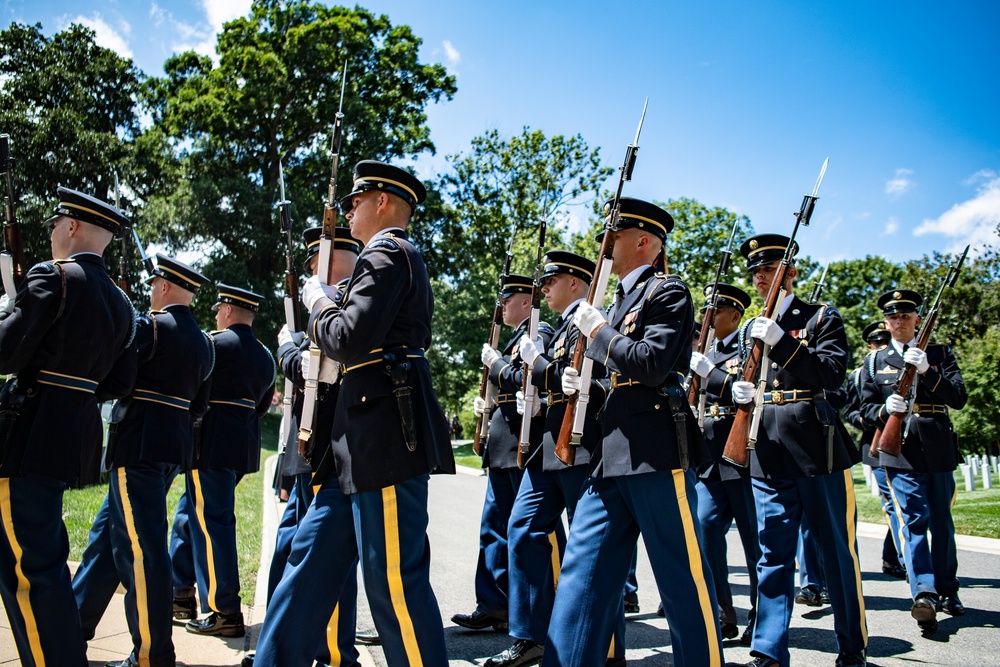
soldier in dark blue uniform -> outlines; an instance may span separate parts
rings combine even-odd
[[[957,440],[948,415],[950,409],[961,409],[967,401],[967,393],[956,359],[948,346],[930,343],[924,351],[915,345],[915,332],[920,320],[916,313],[923,298],[915,291],[899,289],[883,293],[878,302],[892,339],[889,345],[869,356],[861,373],[862,416],[869,429],[882,429],[890,412],[909,413],[899,457],[881,453],[880,462],[885,470],[902,533],[903,551],[913,602],[911,614],[925,633],[937,629],[936,610],[959,616],[966,610],[958,598],[957,559],[951,508],[955,495],[954,471],[959,459]],[[915,399],[895,395],[894,386],[906,363],[916,367]],[[928,544],[928,531],[934,535],[933,544]]]
[[[210,338],[198,327],[189,306],[197,290],[209,280],[185,263],[158,254],[155,271],[146,281],[151,284],[151,313],[137,319],[136,341],[139,367],[134,390],[116,403],[112,413],[105,463],[110,472],[109,494],[97,516],[83,560],[72,582],[86,639],[92,636],[120,581],[125,588],[126,615],[134,650],[120,665],[173,665],[176,659],[172,642],[172,584],[167,542],[166,494],[176,474],[195,465],[194,421],[206,413],[214,352]]]
[[[62,519],[63,490],[68,487],[97,482],[103,429],[97,402],[126,395],[135,375],[134,316],[131,304],[109,277],[101,255],[112,238],[130,223],[118,210],[88,195],[59,187],[59,204],[49,221],[53,261],[32,266],[17,292],[0,297],[0,372],[9,376],[0,393],[0,524],[0,590],[22,665],[87,666],[86,646],[71,588],[67,561],[70,546]]]
[[[752,490],[748,471],[725,461],[721,456],[732,425],[735,408],[730,391],[739,371],[737,335],[740,321],[751,300],[747,293],[735,286],[719,283],[714,327],[716,339],[711,349],[704,354],[693,352],[691,358],[691,370],[703,378],[706,396],[703,429],[712,460],[700,467],[696,485],[702,544],[710,565],[720,607],[719,615],[722,639],[734,639],[738,633],[737,620],[728,579],[726,535],[735,520],[743,547],[750,584],[749,597],[751,606],[746,629],[740,638],[741,644],[750,645],[756,612],[757,584],[756,565],[760,557]],[[712,286],[705,289],[710,300]]]
[[[269,351],[255,337],[252,324],[264,297],[248,290],[219,283],[215,306],[217,330],[211,333],[215,355],[208,411],[202,419],[196,438],[195,468],[185,474],[185,490],[174,519],[170,548],[174,590],[174,618],[179,607],[195,612],[195,581],[203,610],[209,617],[187,623],[187,630],[196,634],[238,637],[245,634],[240,597],[240,587],[236,538],[235,488],[244,475],[259,470],[260,450],[260,419],[270,408],[276,374],[275,362]]]
[[[475,630],[491,628],[500,632],[508,629],[509,566],[508,557],[508,523],[524,471],[518,465],[518,452],[523,416],[517,413],[518,393],[522,388],[524,363],[520,355],[520,340],[528,331],[532,304],[533,278],[512,273],[504,278],[502,293],[503,323],[514,330],[508,342],[500,352],[484,343],[482,360],[489,370],[491,381],[498,390],[496,405],[488,417],[490,424],[483,455],[483,467],[488,470],[487,488],[481,520],[479,553],[475,583],[477,606],[472,614],[456,614],[450,619],[459,626]],[[545,422],[544,414],[540,411],[532,418],[530,440],[534,447],[540,442]],[[541,348],[547,348],[554,332],[549,324],[539,321],[538,330]],[[477,396],[475,411],[478,416],[485,410],[485,401]]]
[[[867,630],[856,541],[856,504],[850,467],[861,459],[826,394],[838,392],[846,376],[847,342],[840,313],[825,304],[808,304],[791,293],[796,271],[793,265],[788,269],[783,287],[787,296],[776,305],[775,319],[759,317],[745,324],[739,333],[741,359],[746,357],[754,337],[770,346],[770,362],[765,371],[768,388],[755,449],[751,453],[750,466],[762,556],[758,564],[757,616],[752,643],[753,666],[789,665],[788,631],[794,600],[794,563],[800,523],[804,515],[816,535],[828,583],[839,649],[836,665],[866,665]],[[745,241],[740,248],[755,288],[761,297],[766,296],[790,239],[778,234],[762,234]],[[757,388],[753,382],[735,381],[732,392],[735,403],[750,403]]]
[[[883,543],[882,564],[882,573],[901,579],[906,578],[906,570],[901,561],[902,548],[898,517],[896,513],[886,475],[877,455],[872,456],[871,447],[875,432],[864,424],[861,412],[861,381],[866,359],[861,366],[850,374],[845,385],[847,400],[844,410],[844,420],[861,431],[862,435],[858,443],[862,454],[862,462],[872,468],[872,475],[879,490],[879,498],[888,527],[887,533]],[[862,336],[871,354],[889,344],[890,336],[883,319],[868,324],[863,331]]]
[[[338,304],[314,276],[306,282],[302,297],[311,314],[308,331],[326,355],[342,364],[342,380],[331,434],[336,474],[323,483],[294,537],[288,566],[271,599],[256,654],[256,664],[309,664],[328,622],[312,612],[313,605],[338,598],[361,553],[365,587],[388,663],[441,667],[448,664],[440,612],[429,581],[430,552],[426,534],[429,472],[454,473],[448,423],[434,395],[424,350],[430,345],[433,299],[425,264],[405,232],[413,209],[426,197],[423,184],[408,172],[380,162],[364,160],[355,166],[354,190],[341,200],[354,237],[365,244],[345,296]],[[340,495],[349,494],[352,505],[345,511]],[[340,529],[352,518],[355,534]]]
[[[570,533],[542,665],[601,665],[620,608],[621,592],[641,532],[670,628],[674,665],[721,666],[722,654],[715,590],[699,540],[693,472],[682,470],[682,461],[697,466],[709,457],[681,385],[689,369],[694,308],[688,290],[680,278],[657,273],[652,265],[661,257],[664,242],[674,223],[670,215],[659,207],[637,199],[622,198],[618,233],[611,269],[619,278],[619,289],[608,319],[585,301],[574,312],[574,323],[591,341],[585,354],[596,362],[605,364],[610,374],[610,392],[602,408],[602,437],[591,478],[585,484]],[[571,368],[563,373],[563,389],[567,394],[580,390],[580,376]]]

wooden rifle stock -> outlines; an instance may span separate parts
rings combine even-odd
[[[14,162],[10,154],[10,138],[8,134],[1,134],[0,139],[0,170],[4,178],[4,212],[3,231],[5,251],[10,257],[10,266],[13,285],[5,285],[5,290],[9,292],[9,298],[14,299],[14,292],[22,284],[27,270],[26,261],[20,227],[16,214],[18,203],[14,189],[13,180],[13,170]]]
[[[566,407],[558,438],[555,447],[555,453],[558,459],[568,466],[573,466],[575,462],[575,447],[571,445],[573,424],[575,417],[575,412],[579,397],[579,391],[571,396],[567,396]],[[581,332],[577,341],[572,362],[572,367],[579,370],[582,364],[585,347],[586,336]]]
[[[900,455],[905,423],[908,413],[900,413],[890,412],[885,424],[878,433],[875,439],[878,451],[894,457]],[[916,367],[907,363],[892,392],[904,398],[909,395],[915,380]],[[921,330],[915,346],[925,351],[936,320],[937,311],[935,307],[929,314],[927,320]],[[915,394],[912,400],[916,400]]]
[[[705,354],[711,333],[714,329],[714,322],[716,311],[714,300],[705,311],[702,321],[701,329],[696,351],[701,354]],[[688,403],[693,406],[697,406],[701,387],[701,382],[702,378],[692,370],[688,387]]]

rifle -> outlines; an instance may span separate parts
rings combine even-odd
[[[809,303],[817,303],[821,296],[824,288],[828,285],[825,281],[829,265],[828,263],[824,268],[819,281],[814,286],[809,298]]]
[[[318,263],[318,275],[321,285],[328,285],[331,279],[333,250],[337,213],[336,186],[344,117],[342,110],[346,85],[347,62],[345,61],[342,76],[342,86],[339,107],[335,117],[331,143],[332,163],[327,200],[324,204]],[[310,341],[308,354],[310,362],[308,371],[304,383],[304,399],[297,441],[298,453],[309,463],[313,447],[311,442],[315,424],[315,417],[322,352],[315,341]]]
[[[878,443],[877,450],[890,456],[899,456],[902,443],[906,435],[903,426],[905,422],[907,432],[909,427],[909,416],[912,412],[913,404],[916,400],[915,390],[907,413],[890,413],[885,424],[876,434],[872,444]],[[970,247],[967,245],[957,263],[949,266],[949,270],[941,285],[920,331],[916,344],[919,349],[926,350],[937,318],[945,290],[954,287]],[[907,362],[893,389],[893,393],[905,398],[909,395],[916,379],[915,374],[917,368]]]
[[[749,463],[749,451],[755,447],[760,421],[762,416],[768,366],[768,347],[760,340],[754,339],[753,346],[742,368],[741,380],[751,382],[757,380],[757,393],[753,402],[737,405],[734,421],[722,455],[723,459],[739,467],[747,467]],[[775,312],[785,296],[783,286],[796,247],[795,238],[800,226],[808,226],[813,212],[819,189],[829,162],[828,157],[823,164],[812,194],[805,195],[787,246],[769,289],[761,316],[773,319]],[[751,424],[751,409],[753,413]]]
[[[150,276],[154,275],[154,270],[155,268],[152,259],[146,254],[142,243],[133,225],[131,229],[135,242],[140,254],[140,259],[149,277]]]
[[[277,205],[280,229],[286,235],[286,250],[285,293],[283,299],[286,325],[290,333],[301,331],[301,320],[299,308],[298,279],[294,264],[294,241],[292,231],[291,202],[286,199],[283,178],[283,167],[279,158],[279,199]],[[282,398],[282,418],[280,424],[279,450],[284,452],[291,427],[293,395],[295,390],[293,382],[287,376],[284,381],[284,390]]]
[[[126,239],[126,235],[122,233],[119,238],[120,246],[119,269],[119,276],[117,282],[118,286],[130,301],[134,298],[133,292],[127,266],[128,260],[128,244]],[[120,211],[120,193],[119,178],[117,172],[114,172],[115,194],[115,208]]]
[[[739,224],[739,220],[735,220],[729,240],[720,260],[710,294],[707,308],[702,319],[702,326],[696,351],[702,354],[711,349],[715,339],[715,332],[714,321],[717,310],[718,300],[718,287],[721,277],[728,272],[735,237]],[[690,370],[685,384],[688,392],[688,403],[693,406],[697,405],[697,410],[699,426],[703,428],[707,393],[701,382],[702,377]]]
[[[584,356],[588,339],[582,332],[577,340],[571,367],[579,372],[582,383],[580,391],[567,398],[567,406],[555,448],[556,456],[569,467],[575,463],[575,447],[581,443],[589,396],[589,386],[593,361]],[[648,103],[647,97],[642,112],[634,141],[628,145],[623,164],[619,169],[621,173],[615,196],[610,207],[606,209],[605,231],[599,252],[598,273],[590,287],[587,302],[598,307],[603,303],[611,272],[613,253],[618,231],[621,195],[624,183],[631,180],[638,149],[638,142]]]
[[[543,262],[547,217],[548,188],[546,189],[539,229],[535,276],[532,289],[532,307],[529,321],[528,336],[533,341],[537,340],[540,314],[541,290],[541,276],[543,268]],[[532,366],[525,362],[523,373],[524,414],[522,418],[517,463],[521,470],[525,467],[530,450],[530,441],[531,423],[537,397],[537,391],[532,382]]]
[[[489,368],[484,366],[481,377],[479,395],[487,404],[482,415],[478,415],[474,434],[472,448],[474,453],[480,457],[483,453],[483,445],[488,435],[489,427],[489,416],[493,403],[494,386],[490,379]],[[512,230],[503,268],[498,279],[498,288],[488,341],[489,347],[496,348],[499,343],[499,338],[502,322],[504,280],[509,276],[513,255],[513,250],[517,227],[515,222]]]
[[[16,217],[16,210],[19,203],[15,194],[13,182],[13,170],[14,162],[10,154],[10,136],[5,133],[0,135],[0,169],[5,180],[3,236],[4,236],[4,251],[0,256],[0,271],[5,291],[10,299],[14,299],[17,289],[24,280],[26,272],[26,262],[19,222]]]

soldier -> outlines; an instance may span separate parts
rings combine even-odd
[[[584,301],[574,312],[573,322],[590,340],[586,356],[608,367],[611,390],[603,404],[601,442],[591,476],[585,484],[570,534],[546,643],[543,665],[601,665],[638,538],[642,534],[669,626],[675,665],[722,665],[722,651],[715,591],[699,541],[693,473],[681,469],[684,458],[696,466],[709,458],[681,385],[689,369],[694,310],[688,290],[680,278],[657,273],[652,265],[660,256],[673,220],[665,210],[638,199],[622,198],[618,233],[611,270],[620,280],[609,318]],[[571,367],[563,373],[562,388],[567,395],[580,391],[581,376]]]
[[[698,497],[698,516],[701,527],[701,538],[711,569],[720,606],[719,615],[722,639],[733,639],[739,634],[728,576],[726,535],[735,520],[743,547],[750,584],[749,598],[751,606],[746,627],[740,638],[740,644],[750,645],[756,612],[757,584],[756,565],[761,555],[756,530],[756,517],[749,475],[746,470],[725,461],[721,456],[732,425],[732,418],[735,411],[731,393],[732,384],[739,370],[737,331],[744,312],[751,302],[750,296],[740,288],[719,282],[715,319],[715,344],[705,355],[694,351],[691,356],[691,370],[703,378],[706,397],[703,429],[712,460],[699,468],[696,489]],[[710,300],[712,286],[705,289]]]
[[[524,471],[517,465],[522,418],[517,409],[517,395],[523,384],[523,362],[520,353],[520,339],[527,333],[532,306],[533,278],[512,274],[504,277],[501,295],[503,324],[513,328],[513,333],[501,352],[486,344],[482,347],[482,361],[489,370],[491,380],[498,389],[497,403],[490,416],[490,427],[483,455],[483,467],[489,471],[481,521],[479,554],[475,582],[477,606],[472,614],[456,614],[450,619],[459,626],[475,630],[490,628],[500,632],[508,630],[509,565],[508,560],[508,523]],[[530,440],[534,446],[540,441],[545,421],[544,415],[540,413],[532,419]],[[540,347],[547,347],[554,333],[549,323],[539,322]],[[478,417],[485,411],[485,400],[477,396],[474,410]]]
[[[217,330],[211,333],[215,355],[208,411],[202,420],[197,435],[194,469],[185,473],[185,490],[175,515],[170,547],[174,589],[173,616],[178,619],[178,608],[187,612],[192,620],[185,625],[188,631],[196,634],[238,637],[245,634],[240,598],[240,587],[236,538],[235,488],[244,475],[259,471],[260,449],[260,417],[268,412],[274,391],[276,367],[270,352],[254,336],[252,324],[264,297],[247,290],[219,283],[215,306]],[[194,620],[196,580],[202,611],[210,614],[204,619]]]
[[[433,299],[424,261],[405,233],[413,209],[424,200],[425,190],[420,181],[404,170],[377,161],[362,161],[355,166],[354,190],[340,201],[355,238],[365,244],[345,297],[338,305],[313,276],[304,284],[303,301],[312,314],[307,330],[326,355],[344,365],[331,434],[336,473],[320,487],[293,540],[289,567],[271,599],[258,646],[256,664],[310,664],[329,619],[313,614],[313,605],[338,598],[361,553],[365,587],[387,661],[392,664],[448,665],[440,614],[429,580],[430,553],[426,535],[429,472],[455,472],[447,420],[434,395],[424,350],[430,343]],[[351,505],[345,509],[341,494],[349,494]],[[345,525],[356,526],[358,532],[339,530]]]
[[[861,375],[862,416],[868,429],[882,429],[890,412],[909,414],[900,454],[894,457],[882,451],[879,460],[884,468],[902,533],[903,553],[913,599],[911,614],[924,633],[937,630],[936,610],[952,615],[963,615],[965,610],[958,596],[957,559],[951,508],[955,495],[954,471],[959,459],[957,440],[948,415],[949,409],[961,409],[967,401],[966,389],[956,359],[948,346],[929,343],[925,351],[915,346],[915,332],[920,322],[917,310],[924,299],[913,290],[889,290],[879,298],[878,304],[885,316],[885,325],[892,338],[890,345],[869,355]],[[894,393],[894,386],[906,363],[916,367],[916,398],[901,397]],[[928,531],[934,535],[933,544],[928,544]]]
[[[881,465],[878,456],[871,455],[871,447],[875,432],[864,424],[861,412],[861,376],[866,360],[861,366],[850,374],[845,385],[848,399],[844,409],[844,418],[850,424],[863,432],[858,445],[862,454],[862,462],[871,467],[873,477],[879,491],[879,499],[888,527],[887,533],[883,543],[882,562],[882,573],[900,579],[906,579],[906,569],[900,560],[902,552],[901,538],[898,520],[885,472]],[[870,354],[888,345],[891,337],[882,319],[868,324],[863,331],[862,337]]]
[[[834,613],[839,647],[837,666],[866,665],[867,632],[856,543],[856,505],[850,467],[861,458],[826,396],[843,385],[847,360],[846,336],[839,312],[825,304],[808,304],[792,294],[796,271],[793,264],[786,272],[785,297],[776,307],[774,319],[758,317],[743,325],[739,333],[741,359],[747,356],[753,337],[770,346],[770,366],[761,369],[767,381],[762,417],[750,466],[762,556],[758,564],[758,604],[751,651],[754,667],[789,664],[788,631],[794,600],[794,562],[801,518],[805,515],[818,540]],[[766,297],[790,239],[779,234],[762,234],[747,240],[741,246],[754,287],[762,298]],[[756,384],[740,380],[733,384],[732,395],[738,405],[753,401]]]
[[[135,374],[134,314],[130,303],[109,277],[101,255],[110,241],[130,223],[118,210],[90,196],[67,188],[58,188],[59,204],[48,221],[53,261],[32,266],[16,294],[0,296],[0,372],[9,376],[0,393],[0,523],[0,590],[22,665],[87,666],[86,645],[72,593],[68,565],[69,546],[62,516],[63,491],[68,487],[97,482],[103,429],[97,402],[127,394]]]
[[[125,589],[126,617],[133,644],[133,653],[122,661],[111,661],[108,665],[128,667],[135,665],[174,665],[175,655],[171,637],[172,590],[167,538],[166,494],[178,471],[190,469],[195,461],[194,421],[206,413],[214,354],[210,337],[198,327],[189,306],[199,288],[210,281],[188,265],[157,253],[157,266],[147,280],[150,285],[151,314],[137,318],[136,340],[139,367],[134,390],[116,403],[112,413],[105,463],[110,472],[109,494],[98,514],[73,585],[85,638],[91,638],[120,581]]]

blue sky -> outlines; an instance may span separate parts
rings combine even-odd
[[[447,167],[444,156],[467,150],[471,138],[495,127],[508,137],[527,125],[550,134],[581,134],[591,146],[600,146],[605,163],[617,167],[633,137],[644,98],[650,96],[635,174],[624,194],[647,199],[690,197],[748,215],[758,231],[789,232],[804,193],[811,189],[825,156],[831,159],[811,227],[800,232],[802,250],[821,262],[877,254],[899,261],[942,250],[1000,242],[994,230],[1000,221],[1000,132],[997,128],[1000,2],[860,2],[606,2],[547,0],[523,2],[368,0],[359,4],[409,26],[424,40],[422,59],[445,64],[459,82],[455,99],[429,109],[429,122],[438,153],[420,159],[418,169],[425,178]],[[191,48],[209,54],[222,21],[247,12],[249,0],[188,0],[152,2],[2,0],[3,19],[42,23],[48,34],[76,20],[96,29],[99,42],[129,56],[148,74],[162,74],[162,62],[173,51]]]

